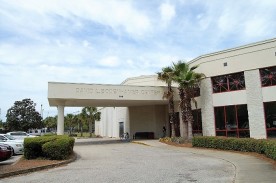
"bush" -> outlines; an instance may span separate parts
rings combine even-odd
[[[38,137],[30,138],[25,138],[24,141],[24,157],[27,159],[34,159],[38,157],[42,157],[43,156],[42,147],[43,144],[50,141],[54,141],[57,137],[58,136],[42,136]]]
[[[66,146],[69,151],[68,153],[72,154],[74,143],[74,139],[67,136],[61,136],[53,135],[51,136],[44,136],[32,138],[26,138],[24,141],[24,157],[27,159],[34,159],[39,157],[43,157],[53,159],[55,159],[55,156],[48,156],[48,152],[47,147],[52,145],[53,144],[59,144],[61,140],[62,142],[63,147]],[[67,157],[67,152],[61,151],[66,155],[63,157]],[[45,147],[46,148],[42,147],[46,144],[51,144]],[[60,151],[59,147],[57,147],[56,151]],[[59,155],[57,159],[61,159]],[[53,151],[54,150],[50,151],[53,152]]]
[[[48,142],[43,145],[42,148],[44,155],[47,159],[62,160],[68,158],[73,152],[74,140],[75,142],[74,138],[62,137],[64,138],[60,138],[52,142]]]
[[[216,137],[206,137],[208,136],[201,137],[197,136],[199,137],[194,137],[192,141],[192,145],[195,147],[199,147],[212,148],[226,150],[231,150],[247,152],[256,152],[260,154],[263,154],[270,158],[271,158],[276,161],[276,141],[274,140],[260,140],[248,138],[236,138]]]
[[[162,142],[172,142],[180,144],[183,144],[187,142],[187,140],[185,138],[181,137],[163,137],[165,138],[160,138],[159,141]]]
[[[160,138],[159,141],[162,142],[172,142],[171,138],[169,137],[162,137],[164,138]]]

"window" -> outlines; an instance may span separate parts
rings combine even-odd
[[[198,133],[202,133],[202,120],[201,113],[201,109],[195,109],[197,110],[192,110],[193,117],[194,121],[192,126],[193,134]]]
[[[250,136],[249,131],[249,123],[248,118],[247,105],[234,105],[230,106],[216,107],[214,108],[215,114],[215,118],[216,134],[217,136],[236,137],[248,137]]]
[[[263,88],[265,86],[271,86],[276,85],[276,67],[269,67],[271,68],[266,68],[260,69],[260,75]]]
[[[242,72],[238,73],[236,73],[227,75],[212,77],[213,92],[216,93],[224,92],[229,91],[241,90],[245,89],[245,84],[244,73]]]
[[[264,104],[265,115],[266,127],[267,133],[267,137],[270,138],[276,137],[276,102],[267,102],[265,103]]]
[[[197,97],[200,96],[200,87],[196,86],[193,88],[193,97]]]

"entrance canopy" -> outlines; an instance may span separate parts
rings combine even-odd
[[[105,107],[126,107],[131,106],[154,105],[163,105],[168,103],[167,99],[163,98],[164,92],[167,90],[166,87],[160,86],[143,86],[121,85],[110,85],[90,84],[68,83],[52,82],[48,82],[48,100],[50,106],[57,106],[80,107],[86,106]]]

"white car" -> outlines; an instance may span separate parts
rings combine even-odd
[[[15,139],[19,140],[23,140],[22,139],[24,140],[24,138],[29,137],[36,137],[38,136],[31,135],[25,132],[21,131],[17,131],[13,132],[9,132],[5,134],[13,136]]]
[[[23,143],[24,141],[24,139],[17,139],[10,135],[6,134],[0,134],[0,140],[4,140],[10,142],[8,141],[17,142]]]
[[[18,141],[14,140],[15,141],[11,140],[8,140],[2,137],[5,137],[1,135],[0,138],[0,144],[5,144],[11,146],[13,149],[13,154],[23,154],[24,150],[23,142],[21,141],[22,142]]]

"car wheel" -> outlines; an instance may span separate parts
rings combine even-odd
[[[13,147],[12,150],[12,156],[16,155],[15,154]]]

